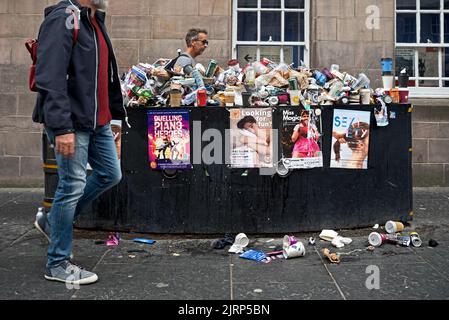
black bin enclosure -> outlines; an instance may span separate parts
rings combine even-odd
[[[124,125],[122,129],[122,182],[95,201],[90,210],[82,215],[76,226],[82,228],[119,231],[184,234],[217,234],[229,232],[241,232],[257,234],[270,233],[289,233],[348,228],[369,227],[377,223],[381,224],[391,219],[405,222],[412,219],[412,171],[411,106],[406,104],[395,104],[388,107],[395,115],[387,127],[377,127],[373,112],[371,114],[371,126],[368,170],[335,169],[330,167],[332,125],[334,109],[373,111],[375,106],[322,106],[323,153],[324,167],[320,168],[293,171],[287,177],[259,175],[259,169],[233,169],[224,164],[194,165],[192,170],[179,171],[175,177],[168,177],[160,171],[153,171],[149,166],[147,128],[147,109],[128,109],[130,128]],[[193,121],[201,121],[201,132],[211,128],[218,129],[225,138],[225,130],[229,128],[229,109],[217,107],[185,108],[190,110],[190,127],[192,132]],[[280,128],[282,106],[274,109],[273,128]],[[211,142],[202,141],[202,149]],[[192,134],[191,148],[195,138]]]

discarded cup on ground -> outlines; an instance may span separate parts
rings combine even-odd
[[[298,241],[298,239],[297,238],[293,236],[285,235],[283,239],[283,247],[284,249],[287,248],[292,245],[296,244]]]
[[[390,219],[385,225],[385,229],[387,232],[387,233],[391,234],[395,233],[400,232],[405,229],[403,223],[399,222],[391,221]]]
[[[302,242],[298,242],[286,248],[284,248],[283,253],[285,259],[289,259],[292,258],[305,256],[306,251],[305,250],[304,244]]]
[[[415,232],[411,232],[413,233],[410,233],[410,238],[412,246],[417,247],[421,247],[422,243],[422,239],[421,241],[419,234]]]
[[[249,240],[245,233],[239,233],[235,238],[234,244],[231,247],[228,251],[228,252],[233,253],[241,253],[244,251],[243,249],[248,246],[249,242]]]
[[[387,237],[385,234],[381,234],[376,232],[373,232],[369,235],[368,240],[370,245],[375,247],[379,247],[380,246],[387,241]]]

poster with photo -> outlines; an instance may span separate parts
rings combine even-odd
[[[334,109],[333,124],[331,151],[331,168],[360,169],[368,169],[369,142],[370,138],[370,125],[371,113],[368,111],[361,111]]]
[[[263,109],[257,108],[247,108],[243,109],[232,109],[230,112],[230,163],[232,168],[268,168],[273,166],[272,124],[272,108],[267,108]]]
[[[155,111],[148,111],[148,145],[150,168],[155,170],[178,169],[191,169],[190,140],[189,113],[187,110]]]
[[[319,167],[323,167],[322,142],[321,115],[321,109],[317,107],[309,110],[297,107],[295,108],[282,108],[282,124],[281,139],[282,157],[284,166],[289,169],[306,169]]]

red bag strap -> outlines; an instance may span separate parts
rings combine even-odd
[[[73,9],[71,13],[74,19],[74,30],[73,45],[75,45],[78,39],[78,35],[80,27],[79,25],[79,21],[77,15]]]
[[[36,65],[37,55],[37,43],[38,43],[37,39],[30,39],[25,42],[25,46],[29,52],[34,65],[35,63]],[[74,30],[73,41],[73,45],[75,45],[78,39],[78,35],[80,27],[79,21],[76,13],[72,10],[71,14],[74,18]]]

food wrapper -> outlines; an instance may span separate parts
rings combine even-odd
[[[294,70],[290,70],[289,75],[289,79],[290,77],[294,77],[297,79],[300,90],[304,90],[308,88],[309,84],[309,79],[308,81],[309,75],[309,74],[303,72],[299,72]],[[311,74],[310,75],[311,77]]]
[[[269,85],[276,87],[285,87],[289,85],[288,80],[283,77],[279,72],[276,72],[273,78],[270,80]]]

